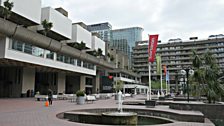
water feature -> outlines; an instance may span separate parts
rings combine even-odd
[[[113,108],[89,109],[82,110],[70,111],[59,114],[58,115],[57,117],[64,119],[66,119],[73,122],[86,123],[90,124],[113,125],[149,125],[162,124],[171,123],[173,122],[167,119],[163,119],[158,117],[154,117],[146,115],[139,115],[136,113],[146,113],[146,111],[145,110],[129,109],[124,109],[125,111],[124,113],[123,108],[123,102],[122,93],[123,92],[119,91],[118,96],[118,106],[117,108]]]
[[[106,124],[122,125],[137,125],[138,121],[137,113],[131,112],[123,112],[123,108],[122,104],[123,102],[122,97],[122,93],[120,90],[118,93],[118,112],[110,112],[102,113],[102,115],[103,123]]]

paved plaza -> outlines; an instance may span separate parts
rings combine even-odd
[[[49,107],[45,107],[44,105],[44,101],[37,101],[33,98],[20,98],[16,99],[0,99],[0,126],[76,126],[85,125],[87,126],[91,124],[84,124],[80,123],[70,122],[66,120],[58,119],[56,116],[56,114],[67,111],[71,110],[99,108],[116,108],[117,106],[116,102],[113,98],[104,100],[98,100],[93,103],[94,104],[90,103],[83,105],[78,105],[67,100],[61,100],[53,101],[53,105]],[[207,123],[200,123],[178,122],[174,122],[176,123],[169,124],[165,124],[162,126],[212,126],[211,124]],[[124,108],[135,108],[165,110],[178,112],[180,110],[172,110],[165,106],[156,106],[156,108],[145,108],[145,106],[135,106],[125,105]],[[188,111],[181,111],[181,113],[185,113],[184,112],[188,113]],[[130,98],[126,100],[131,100],[131,98]]]

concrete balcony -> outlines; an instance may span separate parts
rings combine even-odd
[[[41,17],[41,21],[44,21],[45,19],[49,22],[52,22],[53,24],[53,26],[49,33],[47,33],[47,36],[54,39],[59,41],[64,40],[68,40],[72,39],[72,21],[68,18],[58,11],[50,7],[44,7],[46,8],[42,8]],[[43,33],[43,28],[41,24],[38,28],[38,31],[41,33]]]
[[[10,2],[14,2],[13,3],[12,13],[11,16],[7,19],[19,25],[27,26],[31,26],[40,24],[41,20],[41,0],[10,0]],[[2,13],[3,11],[3,7],[5,0],[0,0],[0,17],[3,17]]]
[[[80,43],[82,42],[86,44],[86,47],[90,48],[91,50],[92,46],[92,37],[91,32],[88,31],[84,28],[78,24],[72,24],[72,39],[67,41],[68,43],[72,43],[77,42],[75,43]]]
[[[93,43],[92,47],[93,49],[98,50],[98,48],[102,50],[102,54],[105,55],[105,47],[106,45],[104,41],[99,38],[95,36],[92,36],[92,45]]]

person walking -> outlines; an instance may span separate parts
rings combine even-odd
[[[53,93],[54,92],[50,89],[48,89],[48,99],[49,105],[52,105]]]

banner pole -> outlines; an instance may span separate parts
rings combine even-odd
[[[148,93],[149,91],[148,96],[150,97],[147,97],[147,100],[151,100],[151,62],[148,63],[149,77],[149,89]]]
[[[160,66],[161,70],[160,68],[161,72],[160,70],[160,76],[161,88],[161,96],[163,96],[164,92],[163,94],[163,90],[162,79],[162,68],[161,68],[162,65],[160,63]],[[160,61],[161,63],[161,58]]]

